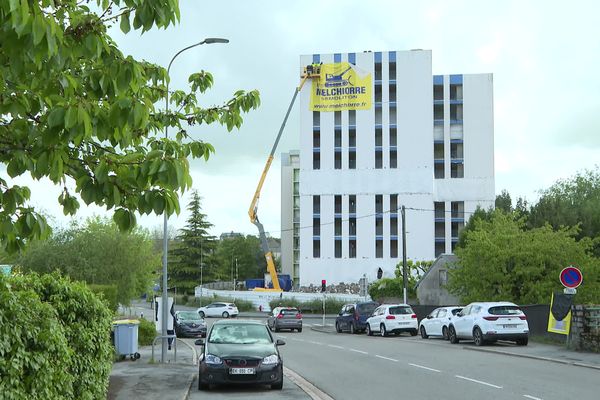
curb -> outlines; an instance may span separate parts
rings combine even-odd
[[[190,382],[187,389],[182,398],[182,400],[188,400],[189,398],[193,383],[194,383],[196,378],[196,374],[192,374]]]
[[[332,334],[337,332],[335,330],[332,326],[332,329],[328,329],[330,328],[325,326],[319,325],[311,325],[310,328],[311,330],[323,333],[328,333]]]
[[[485,352],[492,353],[517,357],[533,359],[553,362],[563,364],[593,369],[600,370],[600,366],[597,366],[574,361],[562,360],[554,358],[538,356],[527,354],[522,354],[510,352],[491,349],[487,349],[477,348],[462,346],[463,349],[474,351]]]

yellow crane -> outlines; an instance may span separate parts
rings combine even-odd
[[[274,154],[276,150],[287,120],[298,94],[308,79],[320,78],[320,72],[321,68],[320,64],[312,64],[304,68],[300,83],[296,88],[293,96],[273,145],[258,183],[256,190],[249,208],[248,213],[250,220],[258,229],[262,249],[265,255],[267,266],[267,270],[271,278],[273,288],[256,288],[255,291],[266,291],[281,292],[282,290],[280,286],[277,273],[274,262],[272,253],[269,247],[262,223],[258,219],[257,211],[259,198],[267,174],[274,158]]]

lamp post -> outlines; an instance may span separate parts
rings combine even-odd
[[[167,229],[168,217],[165,209],[163,223],[164,227],[163,232],[163,264],[162,272],[163,276],[162,289],[162,325],[161,329],[162,343],[161,362],[166,363],[167,343],[166,337],[167,333],[167,325],[169,312],[167,286],[167,258],[168,246]],[[204,44],[223,43],[228,43],[229,39],[215,38],[207,38],[202,41],[182,49],[173,56],[168,65],[167,72],[165,111],[168,115],[169,107],[169,81],[171,65],[178,56],[185,51]],[[168,138],[168,122],[165,126],[165,138]]]

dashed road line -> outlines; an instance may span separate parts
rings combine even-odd
[[[328,344],[328,347],[330,347],[344,350],[345,348],[341,346]]]
[[[543,400],[540,398],[528,395],[524,395],[522,396],[533,400]]]
[[[457,375],[454,376],[457,377],[457,378],[473,382],[492,387],[499,389],[502,389],[502,386],[499,386],[489,383],[470,378]]]
[[[308,341],[309,343],[318,345],[322,345],[325,343],[313,341]]]
[[[436,372],[441,372],[441,371],[436,369],[420,365],[409,363],[409,365],[415,367],[431,371]]]
[[[382,359],[389,360],[389,361],[398,362],[398,360],[379,355],[375,355],[375,357]]]
[[[363,351],[355,349],[350,348],[349,350],[353,352],[355,352],[363,354],[368,355],[368,352]]]

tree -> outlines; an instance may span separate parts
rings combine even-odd
[[[465,239],[468,233],[474,229],[478,221],[486,221],[490,219],[493,212],[492,210],[485,210],[478,206],[474,212],[469,218],[463,229],[459,233],[459,239],[457,243],[456,247],[465,247],[466,243]]]
[[[265,258],[260,246],[260,242],[257,236],[250,235],[242,236],[224,239],[220,241],[215,254],[217,268],[216,279],[221,280],[231,280],[231,274],[233,270],[235,274],[235,264],[237,258],[237,276],[240,281],[251,278],[262,278],[267,271]]]
[[[508,191],[504,189],[505,190],[502,190],[501,194],[496,196],[495,205],[495,209],[500,209],[506,212],[511,212],[512,210],[512,202],[511,197]]]
[[[395,278],[384,278],[376,281],[370,285],[368,291],[372,299],[380,299],[386,297],[403,297],[404,282],[403,277],[403,265],[401,261],[396,265],[395,274]],[[407,287],[407,298],[416,299],[416,284],[426,272],[433,264],[433,261],[419,261],[407,260],[407,274],[408,278]]]
[[[139,296],[147,291],[151,285],[154,273],[160,266],[160,253],[155,251],[148,232],[138,227],[128,232],[120,232],[114,222],[97,217],[88,219],[84,225],[80,226],[75,223],[67,229],[59,230],[46,241],[34,242],[16,258],[16,262],[26,272],[48,273],[58,271],[74,280],[84,281],[89,284],[104,285],[114,285],[117,289],[117,301],[123,304],[129,304],[130,300]]]
[[[511,214],[497,210],[491,213],[489,220],[475,219],[473,228],[465,233],[465,246],[455,249],[458,260],[457,267],[450,271],[451,275],[448,286],[449,290],[465,303],[473,301],[493,301],[504,300],[524,304],[548,303],[552,291],[561,289],[558,277],[561,269],[573,263],[580,267],[585,277],[585,284],[578,289],[577,302],[598,301],[597,293],[600,288],[600,260],[591,255],[592,243],[590,239],[576,240],[577,228],[562,228],[555,231],[549,225],[529,230],[524,229],[525,220],[516,218]]]
[[[201,271],[201,261],[203,265],[203,281],[211,281],[214,269],[213,254],[217,244],[214,236],[209,235],[208,231],[213,225],[207,221],[207,215],[201,212],[201,199],[197,191],[193,191],[192,198],[188,206],[190,213],[190,217],[186,220],[186,225],[175,239],[175,243],[170,252],[171,258],[169,274],[169,287],[176,287],[179,291],[192,294],[195,287],[200,283]]]
[[[131,229],[136,223],[135,213],[179,213],[178,193],[191,187],[188,158],[207,157],[215,150],[210,144],[193,138],[187,131],[189,126],[218,122],[231,130],[242,125],[242,113],[257,107],[260,101],[257,91],[238,91],[221,106],[201,108],[196,98],[213,85],[212,74],[203,71],[190,75],[190,92],[174,91],[169,98],[173,111],[158,110],[155,104],[164,104],[168,76],[164,68],[123,55],[106,30],[117,21],[125,34],[132,28],[144,32],[154,27],[165,28],[179,21],[179,7],[176,1],[148,0],[95,0],[97,7],[88,7],[89,1],[67,0],[42,0],[38,1],[0,1],[0,28],[3,36],[0,51],[0,149],[0,162],[6,166],[6,173],[11,179],[28,173],[35,179],[47,178],[64,189],[58,199],[65,214],[75,215],[81,199],[85,204],[94,204],[114,210],[113,217],[121,230]],[[0,247],[15,253],[32,239],[49,237],[50,229],[44,217],[26,204],[31,193],[28,187],[14,186],[0,176]],[[169,127],[173,129],[174,136],[165,139],[164,132]]]

